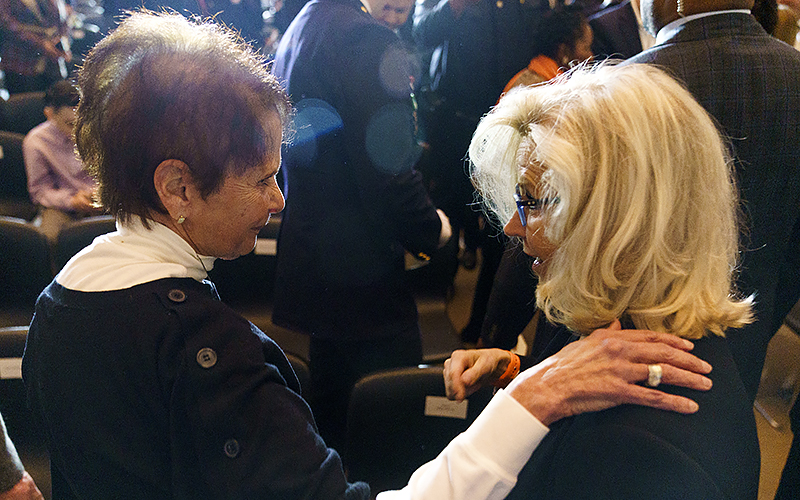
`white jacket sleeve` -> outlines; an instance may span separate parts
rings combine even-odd
[[[436,458],[417,469],[410,479],[408,485],[401,490],[381,492],[376,500],[499,500],[505,498],[516,483],[518,474],[549,430],[519,403],[501,389],[493,398],[476,420],[466,431],[455,438]]]

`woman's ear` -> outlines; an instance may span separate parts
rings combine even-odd
[[[181,216],[185,216],[191,200],[191,194],[190,193],[193,181],[188,165],[182,161],[174,159],[163,160],[156,168],[153,177],[154,186],[161,202],[169,213],[170,218],[175,219]]]

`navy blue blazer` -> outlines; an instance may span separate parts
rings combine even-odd
[[[432,254],[437,248],[441,223],[414,166],[418,157],[410,85],[416,59],[406,52],[396,34],[373,19],[357,0],[314,0],[304,7],[285,32],[275,56],[273,73],[283,82],[296,107],[295,132],[284,152],[283,164],[287,177],[287,197],[279,237],[273,322],[321,337],[355,340],[393,335],[417,327],[417,308],[404,275],[404,249],[416,254]]]
[[[625,63],[651,63],[663,67],[679,79],[717,121],[732,145],[745,225],[741,238],[742,262],[737,286],[744,295],[755,294],[757,322],[740,330],[728,332],[731,349],[748,393],[754,399],[759,382],[768,343],[773,334],[772,319],[781,266],[785,265],[787,252],[798,250],[789,247],[790,233],[798,222],[800,202],[800,52],[767,34],[752,16],[738,12],[705,17],[685,23],[671,38],[631,59]],[[790,272],[800,275],[796,265]]]

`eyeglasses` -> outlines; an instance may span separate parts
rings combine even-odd
[[[528,195],[518,183],[515,189],[514,197],[522,226],[527,226],[527,220],[530,210],[541,210],[544,205],[557,202],[558,198],[553,199],[547,198],[530,198]]]

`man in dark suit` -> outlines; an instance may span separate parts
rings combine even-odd
[[[747,391],[753,399],[757,391],[768,343],[773,334],[772,321],[778,288],[779,270],[787,254],[790,234],[798,219],[800,202],[800,52],[769,36],[748,12],[753,0],[715,0],[711,1],[682,0],[683,12],[678,14],[675,2],[641,2],[641,11],[644,26],[657,37],[656,45],[626,62],[656,64],[671,71],[719,123],[732,144],[745,226],[742,235],[743,260],[738,285],[743,295],[755,294],[757,322],[745,328],[727,333],[729,342]],[[632,0],[633,8],[639,8],[639,0]]]
[[[376,370],[421,363],[422,352],[416,305],[404,273],[404,249],[425,258],[450,236],[448,219],[431,204],[419,173],[413,168],[418,155],[410,90],[413,58],[403,50],[397,35],[370,16],[358,0],[313,0],[300,11],[285,33],[276,53],[273,72],[285,85],[296,106],[295,134],[284,154],[284,166],[287,177],[287,196],[279,240],[273,322],[310,335],[311,401],[323,437],[334,446],[341,445],[349,390],[359,377]]]

